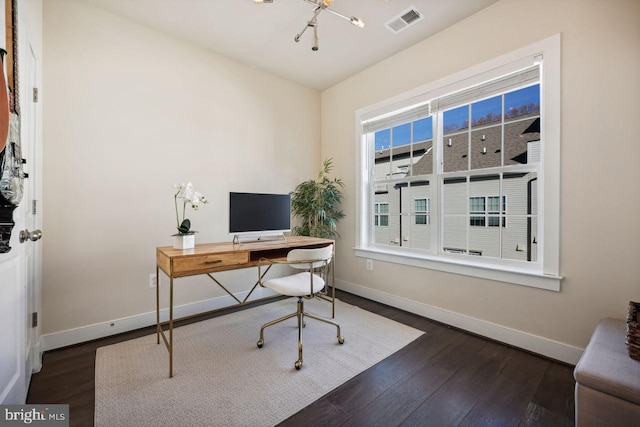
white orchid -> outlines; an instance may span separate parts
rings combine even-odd
[[[186,207],[188,203],[194,210],[198,210],[201,203],[205,204],[209,202],[202,193],[194,190],[191,182],[186,184],[182,183],[180,185],[174,184],[174,187],[177,191],[174,196],[176,212],[176,217],[178,233],[182,235],[195,233],[194,231],[190,231],[190,220],[186,218]],[[182,199],[182,203],[183,207],[182,212],[182,222],[180,219],[178,208],[178,199]]]
[[[199,192],[194,192],[194,195],[191,201],[190,200],[193,209],[198,211],[200,203],[204,204],[208,203],[208,201],[204,195]]]

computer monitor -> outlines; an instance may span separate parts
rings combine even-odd
[[[229,203],[229,233],[235,235],[244,235],[267,236],[278,235],[291,230],[291,196],[286,194],[245,193],[241,192],[230,192]]]

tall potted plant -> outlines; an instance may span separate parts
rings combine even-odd
[[[337,222],[345,216],[339,208],[342,197],[341,189],[344,185],[341,179],[336,178],[330,179],[328,175],[333,167],[333,159],[324,159],[323,166],[316,180],[308,180],[299,184],[291,194],[292,216],[301,218],[301,224],[293,228],[293,233],[297,235],[319,237],[333,239],[340,236],[337,232]]]

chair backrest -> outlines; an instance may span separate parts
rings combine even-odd
[[[287,261],[313,261],[313,267],[316,268],[322,267],[331,262],[333,251],[333,244],[324,247],[315,249],[295,249],[290,251],[287,256]],[[310,264],[308,263],[295,264],[291,264],[291,267],[299,269],[309,269]]]

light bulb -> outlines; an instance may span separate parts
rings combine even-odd
[[[351,17],[350,20],[351,23],[359,27],[359,28],[363,28],[365,25],[365,23],[361,20],[360,19],[355,17]]]

